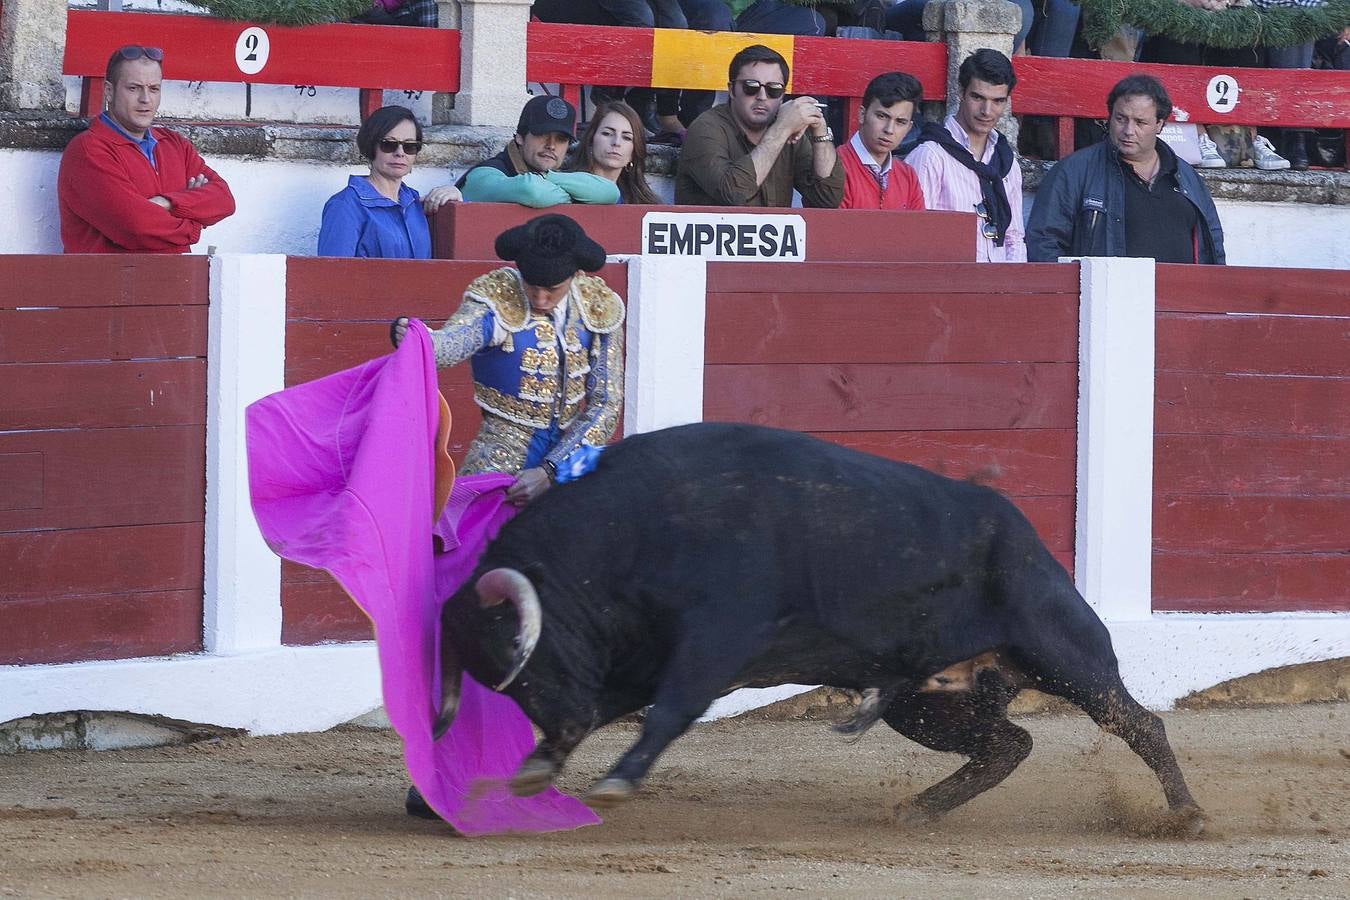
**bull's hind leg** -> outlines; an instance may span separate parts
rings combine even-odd
[[[1199,834],[1204,828],[1205,816],[1189,791],[1166,734],[1165,726],[1160,718],[1143,707],[1129,694],[1118,674],[1113,674],[1103,687],[1085,690],[1077,686],[1046,686],[1086,711],[1102,729],[1121,738],[1157,774],[1172,815],[1171,828],[1178,833]]]
[[[1030,733],[1006,719],[1006,706],[1017,689],[993,671],[982,673],[974,690],[936,693],[918,692],[901,696],[887,709],[884,718],[888,725],[912,740],[936,750],[961,753],[969,757],[968,762],[951,775],[896,808],[897,816],[908,825],[931,821],[1000,783],[1030,754],[1032,743]]]
[[[604,778],[591,787],[584,799],[589,804],[604,805],[629,799],[660,753],[689,727],[730,684],[735,677],[768,643],[772,624],[737,623],[722,623],[729,627],[709,628],[701,622],[682,628],[681,638],[662,674],[651,706],[644,717],[641,736]]]

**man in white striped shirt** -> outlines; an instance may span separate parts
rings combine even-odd
[[[963,61],[957,75],[962,95],[955,116],[949,116],[943,126],[926,122],[920,136],[921,143],[904,160],[917,172],[927,208],[977,213],[977,262],[1025,262],[1027,258],[1022,217],[1022,173],[1013,147],[995,127],[1008,105],[1016,79],[1010,59],[998,51],[984,47]]]

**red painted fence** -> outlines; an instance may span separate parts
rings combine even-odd
[[[453,92],[459,89],[459,31],[446,29],[336,24],[298,28],[246,23],[198,16],[68,10],[63,73],[84,77],[80,115],[96,115],[102,107],[103,77],[109,57],[118,47],[135,44],[160,47],[165,53],[163,69],[165,79],[359,88],[362,118],[381,105],[385,88]],[[236,46],[251,39],[244,31],[261,28],[265,34],[265,50],[255,34],[252,46]]]
[[[809,432],[843,445],[924,466],[954,477],[975,475],[1015,499],[1060,562],[1072,572],[1076,443],[1078,266],[1071,265],[891,264],[808,263],[769,272],[759,264],[714,264],[709,267],[704,417],[711,421],[745,421]]]
[[[0,624],[0,665],[130,657],[192,651],[201,649],[204,509],[207,261],[204,257],[124,256],[0,256],[0,324]]]
[[[1157,274],[1157,361],[1153,578],[1155,610],[1219,611],[1350,610],[1350,271],[1163,266]]]

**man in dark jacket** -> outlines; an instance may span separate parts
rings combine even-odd
[[[1173,107],[1163,85],[1150,75],[1132,75],[1117,84],[1106,99],[1109,115],[1108,140],[1070,155],[1050,170],[1038,192],[1030,215],[1026,240],[1028,261],[1054,261],[1063,256],[1118,256],[1155,258],[1158,262],[1225,264],[1222,227],[1212,198],[1201,176],[1157,137]]]

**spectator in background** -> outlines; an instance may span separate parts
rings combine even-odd
[[[786,60],[774,50],[759,44],[744,48],[733,57],[729,67],[729,102],[707,111],[690,126],[678,168],[675,189],[675,202],[686,205],[791,207],[794,186],[806,207],[837,208],[843,198],[844,174],[832,141],[833,137],[815,100],[809,96],[783,102],[789,70]]]
[[[1077,151],[1058,163],[1046,176],[1036,197],[1028,225],[1028,258],[1038,262],[1056,261],[1060,256],[1117,256],[1153,258],[1159,262],[1225,264],[1222,226],[1204,180],[1157,137],[1173,107],[1163,85],[1150,75],[1134,75],[1121,80],[1108,95],[1108,141]]]
[[[163,51],[158,48],[128,45],[113,52],[105,73],[107,109],[91,122],[89,128],[74,138],[63,153],[58,176],[58,201],[62,244],[67,253],[104,253],[127,252],[184,253],[200,239],[202,229],[232,215],[236,204],[227,183],[204,162],[190,141],[174,132],[152,126],[160,105]]]
[[[925,209],[924,197],[914,170],[904,162],[894,157],[894,152],[911,129],[922,90],[920,83],[914,76],[899,71],[878,75],[865,87],[856,133],[838,151],[845,176],[844,197],[840,209]]]
[[[433,189],[423,201],[417,191],[403,183],[423,146],[422,129],[411,110],[401,106],[387,106],[375,111],[362,125],[356,138],[359,153],[370,161],[369,175],[350,175],[347,187],[330,198],[324,207],[318,242],[318,256],[414,259],[429,259],[431,255],[430,234],[425,212],[433,212],[443,204],[461,199],[459,189],[449,185]]]
[[[928,0],[898,0],[888,6],[885,13],[885,29],[900,33],[906,41],[926,41],[927,37],[922,21]],[[1036,19],[1036,11],[1032,0],[1010,0],[1020,8],[1021,16],[1019,29],[1014,38],[1014,53],[1022,52],[1027,37]],[[1076,14],[1069,27],[1068,43],[1072,42],[1073,32],[1077,24]],[[1062,6],[1073,6],[1066,0],[1057,0]],[[1064,53],[1056,55],[1068,56],[1067,43]],[[1046,12],[1057,11],[1047,6]],[[1052,4],[1056,0],[1046,0]],[[1075,14],[1078,8],[1072,7]]]
[[[436,28],[439,23],[437,0],[374,0],[371,10],[349,20],[354,23],[427,27]]]
[[[575,202],[601,204],[619,203],[621,193],[613,182],[586,172],[560,172],[575,126],[576,112],[570,103],[559,97],[541,95],[530,98],[519,117],[517,132],[501,152],[471,168],[457,183],[466,201],[495,202],[513,202],[537,208]]]
[[[542,22],[552,22],[582,26],[623,26],[631,28],[689,28],[682,0],[535,0],[530,13]],[[679,90],[642,88],[611,88],[596,86],[590,92],[596,102],[626,99],[644,115],[655,96],[656,116],[650,123],[661,143],[678,143],[684,133],[684,125],[679,120],[680,102]],[[685,0],[691,4],[707,4],[710,0]]]
[[[1022,262],[1027,260],[1022,218],[1022,176],[1013,147],[995,127],[1007,108],[1016,79],[1009,57],[997,51],[984,47],[965,59],[957,72],[961,95],[956,114],[948,117],[943,126],[925,122],[919,145],[906,159],[918,176],[928,209],[976,212],[979,217],[977,237],[977,261]]]
[[[621,101],[608,101],[598,105],[581,139],[570,169],[574,171],[587,172],[615,183],[619,190],[622,204],[656,205],[662,202],[649,185],[645,177],[646,142],[640,117],[632,107]]]

